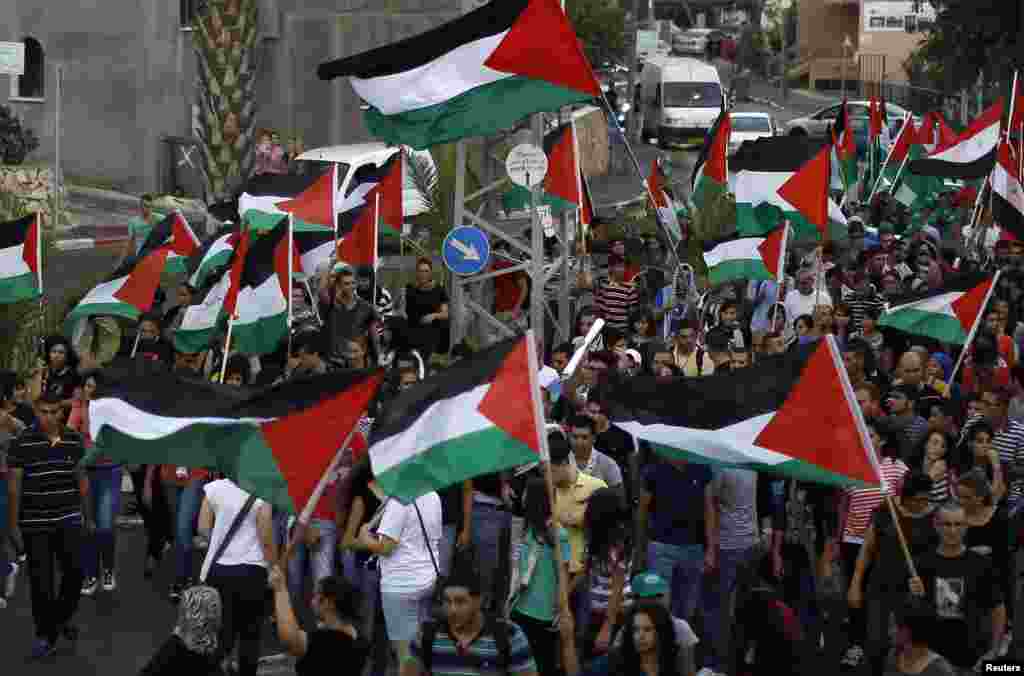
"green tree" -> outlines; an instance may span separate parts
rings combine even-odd
[[[1018,1],[996,0],[928,0],[939,10],[936,23],[928,32],[921,46],[904,65],[908,75],[919,83],[949,91],[969,87],[975,83],[980,72],[987,81],[1008,80],[1012,75],[1013,66],[1020,67],[1024,64],[1024,11]]]
[[[610,0],[566,0],[566,12],[592,64],[598,64],[609,59],[620,59],[625,51],[625,12],[617,3]]]

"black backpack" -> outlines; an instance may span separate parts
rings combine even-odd
[[[487,617],[485,621],[481,636],[491,635],[494,639],[498,650],[499,672],[505,674],[509,673],[511,649],[510,643],[512,630],[508,621],[499,617]],[[431,619],[422,623],[421,642],[421,661],[424,673],[431,676],[432,672],[433,645],[438,629],[438,620]],[[470,665],[479,670],[485,666],[478,659],[478,663]]]

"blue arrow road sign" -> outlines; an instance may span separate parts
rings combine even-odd
[[[445,265],[451,272],[461,275],[471,275],[481,272],[487,265],[490,254],[490,244],[487,235],[479,228],[468,226],[461,226],[451,230],[445,238],[442,249],[442,255]]]

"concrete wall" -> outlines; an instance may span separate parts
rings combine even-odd
[[[0,77],[0,104],[9,104],[40,137],[41,145],[28,161],[52,161],[54,153],[55,88],[54,64],[65,66],[61,150],[64,173],[106,179],[124,190],[138,192],[163,189],[163,177],[169,168],[162,136],[191,136],[190,115],[195,67],[190,32],[179,27],[179,3],[173,0],[80,0],[55,9],[53,0],[21,0],[0,3],[0,41],[33,37],[41,42],[47,57],[46,94],[44,102],[9,101],[6,78]],[[259,100],[258,124],[303,136],[307,147],[368,140],[357,101],[347,81],[323,82],[316,78],[316,67],[324,60],[346,56],[410,36],[458,16],[474,0],[260,0],[263,61],[257,92]]]
[[[924,39],[924,34],[918,33],[892,32],[866,32],[862,31],[860,39],[860,50],[862,54],[885,55],[885,69],[884,80],[890,82],[907,82],[907,76],[902,64]]]
[[[849,34],[855,52],[858,48],[857,42],[859,35],[859,8],[857,4],[837,4],[828,0],[800,0],[798,12],[798,46],[801,60],[825,58],[841,58],[844,37]]]

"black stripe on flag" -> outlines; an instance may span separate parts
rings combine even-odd
[[[368,79],[406,72],[430,63],[461,46],[509,30],[529,4],[529,0],[495,0],[454,20],[409,38],[345,58],[323,63],[317,69],[318,77],[323,80],[346,76]]]
[[[239,226],[235,223],[226,223],[214,234],[206,239],[201,246],[200,250],[189,259],[188,274],[190,278],[196,271],[209,252],[212,247],[218,240],[226,235],[235,234],[239,233]],[[227,266],[230,267],[230,260]]]
[[[983,272],[972,272],[970,273],[961,273],[945,279],[940,289],[924,291],[918,293],[902,294],[894,297],[887,302],[888,309],[894,309],[907,304],[950,293],[970,291],[991,277],[991,274]]]
[[[278,246],[282,241],[286,240],[289,230],[287,217],[283,217],[273,229],[262,235],[254,236],[246,256],[239,284],[240,289],[247,287],[256,288],[276,273],[275,268],[275,253]]]
[[[303,192],[317,181],[323,175],[324,171],[331,171],[329,166],[322,172],[310,172],[300,175],[283,175],[266,173],[255,175],[248,180],[241,189],[240,193],[247,193],[254,196],[270,196],[293,197]]]
[[[274,419],[306,409],[359,383],[372,375],[372,371],[339,371],[304,379],[289,381],[267,388],[251,388],[220,385],[200,378],[184,378],[149,360],[121,358],[111,363],[105,370],[104,384],[96,398],[115,398],[152,415],[176,418],[221,418],[236,419],[249,418]]]
[[[609,405],[609,418],[616,423],[634,421],[644,424],[659,424],[699,430],[715,431],[750,419],[777,411],[789,396],[819,344],[815,343],[798,347],[789,353],[767,357],[758,362],[757,367],[730,372],[717,373],[700,379],[681,377],[668,379],[651,376],[612,380],[603,394]]]
[[[347,188],[347,196],[352,194],[361,186],[369,185],[376,186],[392,171],[396,162],[401,161],[402,153],[396,153],[379,166],[371,165],[365,165],[356,171]],[[337,215],[337,232],[340,239],[351,232],[353,227],[366,208],[374,208],[373,200],[374,200],[372,187],[365,195],[364,202],[348,207]],[[386,198],[382,194],[382,201]]]
[[[493,380],[495,374],[523,337],[519,336],[495,344],[488,348],[474,354],[471,359],[460,360],[437,375],[432,376],[404,391],[386,408],[386,412],[375,420],[375,425],[370,443],[393,436],[408,428],[432,406],[437,402],[455,397]]]
[[[21,218],[5,222],[0,224],[0,249],[5,249],[24,244],[28,235],[28,233],[36,218],[36,214],[30,214]]]
[[[827,142],[812,140],[805,136],[782,136],[764,138],[744,143],[729,162],[729,171],[735,173],[742,171],[769,172],[796,172],[808,161],[817,155]]]
[[[711,149],[714,145],[721,130],[722,123],[730,113],[723,108],[709,132],[707,134],[693,169],[690,180],[691,191],[695,191],[698,174],[710,155]]]
[[[959,163],[936,159],[925,158],[908,162],[907,171],[916,175],[945,178],[949,179],[972,180],[984,178],[992,171],[996,160],[996,148],[994,147],[990,152],[974,161],[967,163]]]

